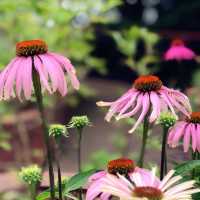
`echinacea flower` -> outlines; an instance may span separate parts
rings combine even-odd
[[[108,169],[104,171],[100,171],[94,174],[89,178],[88,183],[88,188],[86,196],[86,200],[92,200],[98,197],[102,200],[108,200],[111,196],[111,194],[109,193],[103,192],[100,190],[100,186],[102,182],[102,180],[106,179],[107,175],[110,174],[117,177],[117,174],[123,175],[129,179],[130,178],[132,174],[137,173],[141,174],[144,177],[149,177],[149,173],[152,173],[147,170],[136,167],[133,161],[129,159],[124,158],[120,158],[120,159],[113,160],[108,162],[107,168]]]
[[[191,200],[194,193],[198,193],[200,190],[194,187],[195,181],[188,181],[181,183],[178,182],[183,178],[180,176],[173,176],[175,171],[171,170],[164,178],[161,182],[160,180],[159,183],[155,182],[156,176],[152,173],[150,178],[146,179],[139,173],[132,174],[131,181],[125,178],[124,176],[118,175],[118,178],[112,175],[107,175],[102,181],[100,187],[102,191],[112,195],[118,197],[122,200]]]
[[[192,112],[190,116],[185,119],[186,120],[179,121],[170,129],[168,139],[168,144],[172,147],[176,147],[179,143],[179,141],[183,140],[183,144],[184,152],[186,152],[189,150],[190,144],[191,144],[193,152],[197,151],[200,152],[200,112]]]
[[[168,61],[169,60],[175,60],[179,61],[184,60],[191,60],[195,58],[196,56],[194,52],[190,49],[185,46],[182,40],[176,40],[172,41],[171,47],[168,49],[164,56],[164,59]]]
[[[148,115],[150,123],[155,122],[158,117],[159,117],[161,112],[170,109],[174,116],[176,116],[175,110],[179,111],[188,116],[191,109],[189,101],[186,95],[177,90],[171,89],[163,86],[162,81],[156,76],[150,75],[145,76],[141,76],[134,81],[133,87],[126,92],[122,97],[113,102],[97,102],[97,106],[111,106],[105,118],[108,122],[115,114],[117,120],[134,116],[141,110],[141,113],[137,121],[133,127],[129,132],[131,133],[134,132],[137,127],[144,119]]]
[[[38,73],[43,91],[46,90],[50,93],[57,91],[63,96],[67,94],[67,84],[65,78],[64,72],[66,72],[70,78],[72,85],[75,89],[79,89],[79,82],[76,76],[76,72],[74,68],[69,59],[63,56],[56,53],[49,52],[47,45],[44,41],[40,40],[30,40],[28,41],[24,41],[17,43],[16,48],[16,56],[7,66],[2,72],[0,76],[0,99],[6,100],[11,98],[9,97],[15,97],[15,92],[20,101],[22,98],[22,92],[25,99],[30,99],[33,89],[33,84],[32,78],[33,70]]]

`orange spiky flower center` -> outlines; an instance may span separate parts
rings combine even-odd
[[[127,175],[135,170],[135,166],[134,161],[129,159],[124,158],[120,158],[118,159],[109,161],[107,167],[109,173],[112,174],[116,175],[118,173],[122,175]]]
[[[185,120],[188,121],[188,122],[197,124],[200,123],[200,112],[192,112],[190,116],[191,117],[189,117]]]
[[[147,198],[149,200],[161,200],[163,196],[163,195],[162,191],[158,189],[153,187],[148,187],[149,186],[145,187],[135,187],[133,191],[133,195],[136,197]]]
[[[144,75],[146,76],[141,76],[137,78],[134,82],[134,88],[143,92],[155,91],[159,90],[162,86],[162,82],[157,76],[151,75]]]
[[[19,56],[23,56],[25,57],[37,55],[46,53],[48,51],[48,47],[46,43],[42,40],[29,40],[27,41],[23,41],[16,44],[16,55]]]
[[[183,46],[184,44],[184,42],[180,39],[176,39],[171,42],[171,46]]]

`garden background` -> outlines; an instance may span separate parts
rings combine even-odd
[[[196,0],[191,1],[183,0],[82,0],[0,0],[0,68],[4,68],[15,54],[15,45],[17,41],[40,38],[46,41],[50,50],[61,53],[69,57],[77,70],[77,74],[82,85],[78,92],[71,91],[69,96],[62,98],[58,95],[50,96],[45,96],[46,110],[49,122],[67,124],[73,115],[88,115],[93,125],[85,129],[82,148],[82,155],[84,169],[99,168],[104,168],[108,160],[122,156],[129,157],[136,159],[138,155],[133,151],[139,148],[140,130],[132,135],[127,134],[131,120],[125,120],[119,123],[114,122],[108,123],[104,121],[105,111],[96,107],[96,101],[102,100],[113,100],[117,98],[133,84],[133,80],[139,75],[146,74],[155,74],[159,76],[166,86],[172,86],[182,90],[189,95],[193,105],[198,111],[200,105],[199,94],[200,80],[200,71],[199,56],[195,61],[169,62],[163,61],[163,54],[169,48],[171,40],[179,38],[198,55],[200,54],[200,25],[199,21],[200,15],[200,2]],[[0,199],[7,200],[19,200],[29,198],[20,193],[23,188],[17,176],[17,171],[22,166],[34,163],[45,166],[42,135],[40,125],[39,114],[33,99],[22,104],[17,99],[9,102],[0,102]],[[61,161],[61,166],[66,176],[75,173],[77,169],[76,157],[77,153],[77,134],[72,130],[68,139],[63,137],[60,145],[62,150]],[[148,143],[148,152],[145,160],[147,168],[151,168],[158,160],[160,148],[160,130],[158,126]],[[188,156],[182,153],[182,148],[169,151],[169,161],[171,166],[179,160],[187,160]]]

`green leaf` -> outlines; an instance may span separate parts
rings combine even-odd
[[[66,183],[64,187],[65,193],[67,193],[74,190],[81,188],[87,181],[89,177],[90,176],[97,170],[93,169],[91,170],[77,174],[70,178]]]
[[[194,169],[196,168],[200,168],[200,160],[191,160],[193,161],[189,161],[179,165],[175,167],[175,172],[176,170],[175,174],[178,175],[182,175],[190,172]]]

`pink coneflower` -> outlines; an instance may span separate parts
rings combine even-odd
[[[200,112],[192,112],[191,115],[184,120],[182,121],[178,121],[175,125],[175,126],[171,128],[169,134],[168,139],[168,143],[171,147],[175,147],[178,145],[179,141],[183,139],[183,144],[184,152],[186,152],[189,150],[190,144],[191,142],[192,146],[192,150],[195,152],[196,151],[200,152]]]
[[[58,90],[62,96],[66,95],[67,91],[67,86],[64,73],[66,71],[70,78],[72,83],[72,85],[75,89],[79,89],[79,82],[77,79],[75,70],[69,59],[68,59],[63,56],[56,53],[48,52],[48,48],[46,43],[41,40],[31,40],[17,43],[16,48],[16,56],[8,65],[2,72],[0,76],[0,99],[8,99],[15,96],[15,93],[20,100],[23,92],[23,96],[27,99],[30,99],[33,90],[32,83],[32,74],[34,69],[39,75],[41,84],[43,90],[47,90],[51,93]]]
[[[118,197],[122,200],[192,200],[192,194],[197,193],[200,191],[199,189],[194,188],[195,181],[188,181],[181,183],[178,182],[183,178],[180,176],[173,176],[175,171],[172,170],[166,175],[162,181],[159,181],[159,183],[155,182],[156,176],[152,173],[150,179],[145,179],[141,174],[137,173],[133,174],[131,178],[131,181],[125,178],[124,176],[118,175],[118,178],[112,175],[107,175],[102,181],[100,187],[102,191],[112,195]]]
[[[144,177],[149,177],[149,173],[152,173],[147,170],[136,167],[133,161],[129,159],[124,158],[120,158],[120,159],[113,160],[109,162],[107,166],[107,170],[98,172],[93,175],[89,178],[88,185],[89,185],[88,188],[87,192],[86,197],[87,200],[92,200],[98,197],[102,200],[108,200],[111,196],[111,194],[109,193],[103,192],[100,190],[100,186],[102,182],[107,176],[109,174],[111,174],[117,177],[117,174],[120,174],[128,178],[129,180],[132,175],[132,174],[137,173],[141,174]]]
[[[172,42],[171,47],[168,49],[164,56],[164,59],[167,60],[179,60],[177,61],[186,60],[190,60],[195,58],[196,56],[194,52],[190,49],[185,46],[182,40],[175,40],[173,41]]]
[[[122,97],[113,102],[97,102],[97,106],[111,106],[105,118],[108,122],[115,114],[117,120],[134,116],[141,110],[141,113],[137,121],[129,132],[131,133],[134,132],[137,127],[144,119],[149,114],[149,122],[155,122],[160,115],[161,111],[165,111],[169,108],[176,117],[175,109],[179,111],[188,116],[191,110],[190,105],[188,98],[184,94],[179,91],[172,89],[166,88],[168,87],[163,86],[162,81],[156,76],[148,75],[146,76],[141,76],[134,81],[133,87],[126,92]]]

